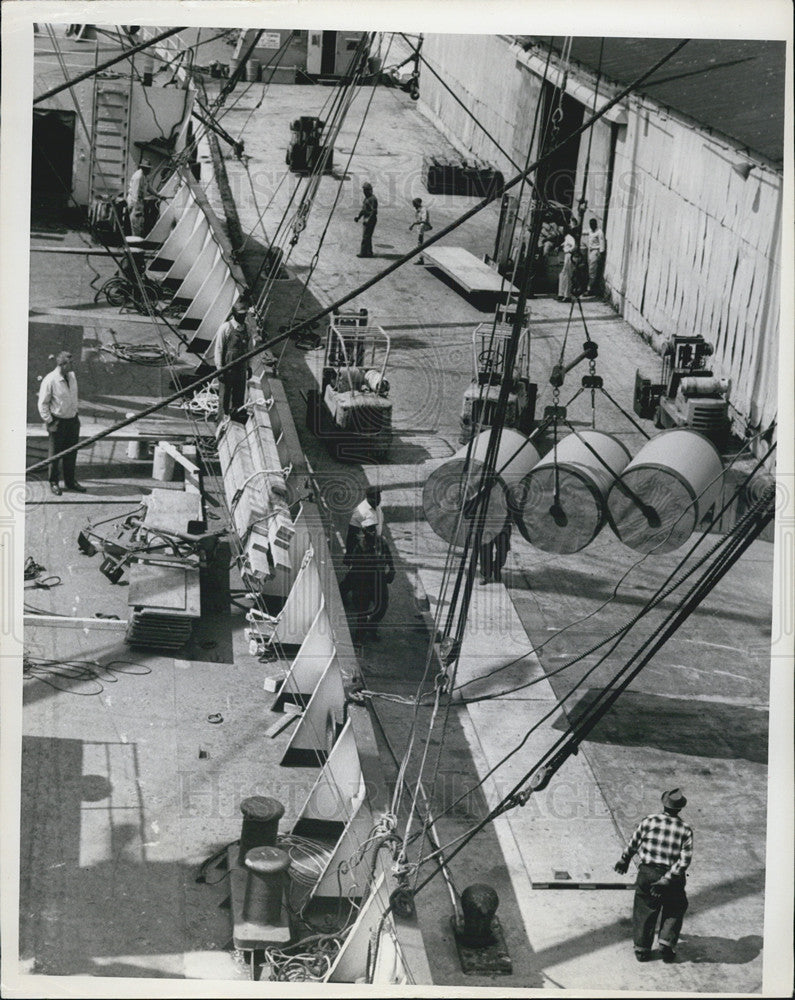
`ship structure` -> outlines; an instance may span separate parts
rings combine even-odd
[[[792,624],[774,601],[774,545],[791,548],[791,500],[778,470],[785,42],[30,23],[34,54],[25,484],[4,501],[25,514],[20,556],[23,630],[17,644],[21,703],[18,982],[47,996],[57,977],[172,979],[327,986],[329,994],[369,984],[420,996],[425,988],[761,993],[770,976],[764,894],[776,869],[766,851],[769,775],[781,774],[767,713]],[[696,839],[687,879],[689,906],[672,959],[664,939],[641,964],[632,952],[636,865],[615,869],[638,823],[675,789]]]

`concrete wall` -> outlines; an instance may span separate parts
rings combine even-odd
[[[587,217],[607,218],[607,255],[605,276],[609,298],[619,312],[656,346],[671,335],[700,333],[715,346],[715,373],[731,379],[737,429],[766,427],[776,412],[782,174],[731,142],[644,98],[631,98],[608,120],[602,120],[580,138],[575,191],[579,200],[590,150],[586,188]],[[425,36],[422,54],[517,163],[525,163],[544,69],[544,58],[524,53],[504,37],[450,34]],[[421,68],[420,107],[458,149],[483,157],[511,176],[517,171],[425,67]],[[594,76],[574,67],[565,79],[567,92],[584,105],[586,120],[593,108]],[[597,107],[616,92],[616,86],[601,82]],[[732,168],[744,160],[754,165],[746,180]],[[548,77],[554,85],[562,78],[552,66]],[[610,150],[615,141],[615,157],[611,176]]]

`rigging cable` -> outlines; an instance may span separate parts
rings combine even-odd
[[[240,358],[219,370],[221,374],[234,364],[252,359],[268,350],[283,340],[311,327],[321,319],[351,301],[401,267],[420,253],[422,248],[417,246],[353,289],[305,319],[292,328],[258,345]],[[138,412],[135,416],[119,422],[110,428],[93,435],[49,458],[34,463],[24,470],[29,473],[44,467],[51,461],[90,446],[114,431],[122,428],[169,405],[188,393],[199,388],[216,377],[217,373],[213,372],[198,378],[188,386]],[[591,118],[571,133],[561,146],[566,144],[590,127],[628,94],[639,86],[684,47],[689,40],[681,41],[608,102]],[[432,245],[458,228],[493,202],[498,195],[493,192],[427,240],[424,247]],[[520,173],[505,184],[502,191],[508,190],[520,183],[524,175]],[[552,150],[546,157],[535,161],[525,173],[529,174],[557,150]]]

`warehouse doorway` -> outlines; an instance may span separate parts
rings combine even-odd
[[[67,207],[72,188],[74,146],[75,138],[75,112],[34,109],[33,118],[31,168],[31,211],[57,212]]]
[[[336,55],[337,31],[322,31],[322,38],[321,67],[321,75],[334,75],[336,67]]]
[[[575,190],[580,141],[579,136],[554,153],[538,170],[537,182],[544,201],[561,205],[570,210],[574,208],[577,200]],[[544,101],[544,113],[543,120],[547,123],[548,149],[559,145],[582,125],[585,107],[567,94],[563,94],[562,101],[558,102],[558,91],[546,81],[543,85]],[[552,117],[557,112],[559,119],[557,132],[553,134]]]

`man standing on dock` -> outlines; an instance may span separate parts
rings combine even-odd
[[[619,874],[626,874],[631,857],[637,853],[639,864],[633,909],[633,931],[635,955],[639,962],[649,961],[658,915],[661,916],[658,940],[663,961],[669,963],[675,961],[675,951],[688,903],[685,888],[686,871],[692,861],[693,843],[693,830],[678,817],[687,802],[680,789],[676,788],[662,794],[663,813],[649,815],[640,822],[615,868]]]
[[[76,376],[72,368],[72,354],[63,350],[56,356],[56,367],[42,379],[38,397],[38,411],[47,428],[49,440],[49,480],[51,492],[57,496],[63,495],[59,483],[59,459],[52,460],[52,456],[76,444],[79,440],[78,391]],[[65,490],[84,494],[87,490],[75,480],[76,451],[62,458]]]
[[[599,294],[601,282],[603,264],[606,250],[605,236],[596,219],[592,217],[589,221],[589,232],[587,236],[588,276],[588,295],[595,296]]]
[[[147,224],[149,207],[154,201],[161,200],[152,188],[150,180],[151,162],[148,158],[143,158],[138,168],[131,177],[127,197],[127,204],[133,236],[144,237],[149,228]]]
[[[242,295],[233,307],[231,317],[223,323],[217,332],[214,347],[214,365],[219,369],[247,353],[250,349],[250,345],[246,319],[248,311],[248,300]],[[248,368],[246,363],[242,361],[218,376],[221,387],[219,403],[219,420],[223,416],[230,416],[244,405]]]
[[[361,247],[358,257],[373,257],[372,237],[377,221],[378,202],[373,193],[372,184],[365,182],[363,186],[364,198],[361,209],[354,221],[358,222],[361,218],[363,223]]]

